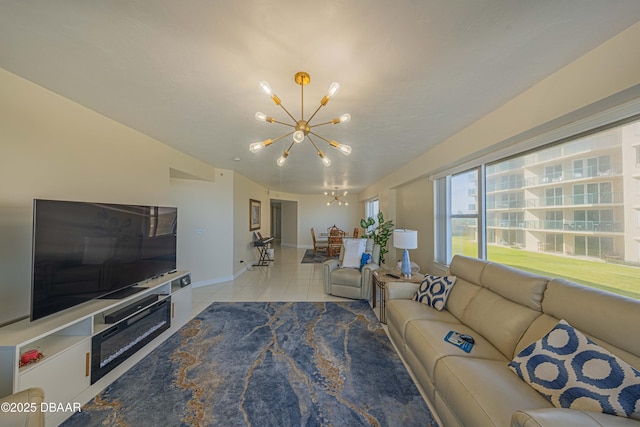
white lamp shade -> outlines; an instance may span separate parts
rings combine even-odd
[[[393,232],[394,243],[393,243],[395,248],[402,249],[415,249],[418,247],[417,230],[397,229]]]

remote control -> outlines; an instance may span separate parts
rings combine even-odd
[[[386,276],[392,277],[398,279],[400,278],[400,276],[392,273],[386,273]]]

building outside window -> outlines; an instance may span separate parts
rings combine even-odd
[[[484,257],[489,260],[554,277],[563,276],[574,281],[640,298],[640,244],[640,213],[636,209],[640,204],[640,175],[635,167],[640,163],[640,120],[565,142],[534,150],[508,159],[496,161],[468,171],[451,175],[447,179],[439,178],[436,187],[436,217],[446,212],[448,234],[439,233],[449,241],[437,244],[448,246],[448,250],[435,250],[439,261],[447,265],[455,254]],[[437,194],[444,189],[451,192],[448,204]],[[478,182],[484,183],[479,190]]]

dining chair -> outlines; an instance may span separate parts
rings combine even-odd
[[[328,252],[329,243],[328,240],[317,240],[315,234],[314,228],[312,226],[311,231],[311,232],[313,243],[313,252],[315,255],[316,251],[321,251]]]
[[[345,232],[334,226],[330,229],[328,241],[328,247],[327,256],[332,257],[340,253],[340,252],[345,234]]]

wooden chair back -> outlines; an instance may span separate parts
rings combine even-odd
[[[345,234],[345,232],[334,226],[329,229],[328,248],[328,256],[332,257],[340,253],[340,252]]]
[[[313,243],[313,252],[319,251],[323,251],[327,252],[328,250],[328,241],[319,242],[316,238],[314,229],[312,226],[311,231],[311,232]]]

